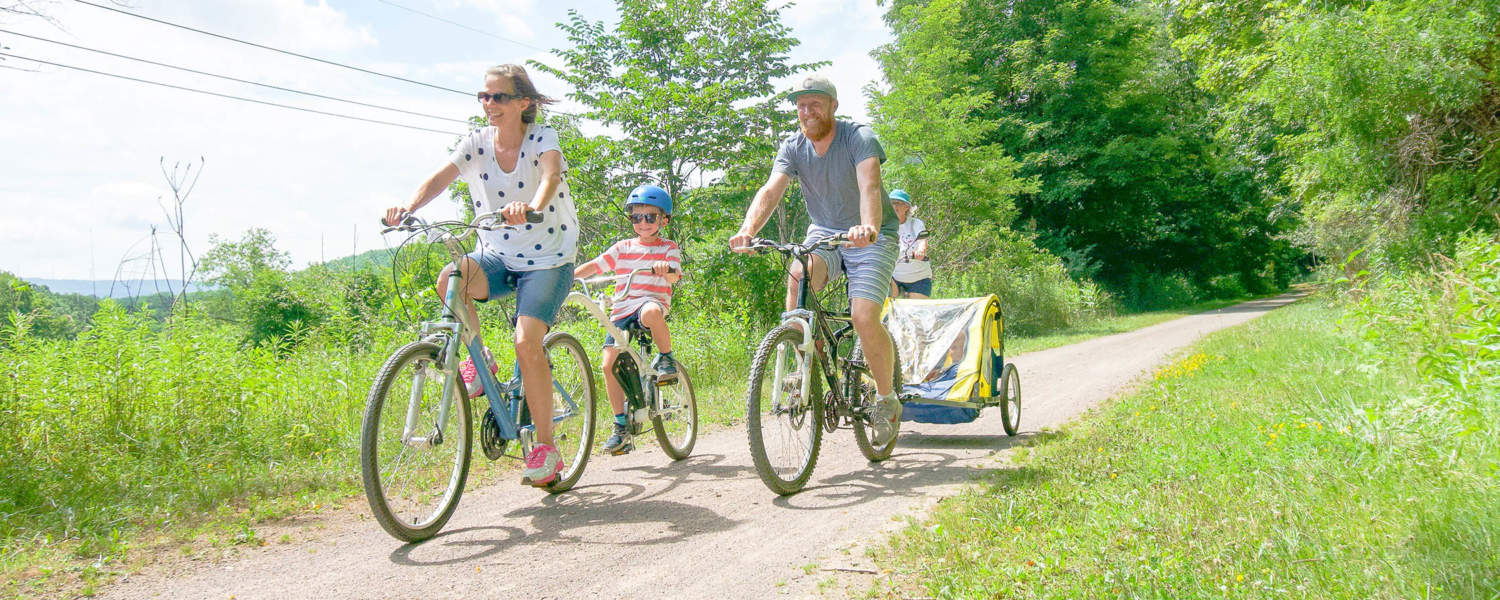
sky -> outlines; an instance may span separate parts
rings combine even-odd
[[[464,124],[355,106],[179,72],[28,38],[21,34],[268,84],[458,120],[480,112],[472,95],[406,83],[254,48],[68,0],[28,0],[52,19],[0,13],[0,53],[299,107],[438,130],[431,132],[356,121],[169,89],[16,58],[0,58],[0,269],[26,278],[124,280],[179,276],[177,242],[164,211],[173,196],[162,170],[191,168],[200,175],[183,208],[187,244],[199,257],[212,246],[210,235],[236,241],[249,228],[267,228],[297,267],[386,246],[375,222],[385,207],[408,202],[419,184],[446,161],[447,150]],[[123,9],[135,14],[459,91],[480,90],[487,66],[533,60],[560,66],[550,49],[569,45],[556,26],[572,8],[591,20],[615,21],[613,2],[595,0],[125,0]],[[891,39],[875,0],[802,0],[783,9],[783,19],[802,44],[790,54],[793,62],[832,61],[823,71],[839,88],[841,118],[869,122],[863,87],[881,77],[870,51]],[[567,100],[568,86],[533,69],[533,81],[541,92],[564,100],[555,109],[578,113],[582,107]],[[153,226],[167,265],[149,261]],[[451,210],[446,203],[434,202],[423,213]]]

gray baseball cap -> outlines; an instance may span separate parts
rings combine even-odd
[[[793,102],[801,95],[809,93],[818,93],[825,94],[837,100],[837,93],[836,88],[832,82],[826,77],[822,75],[809,75],[801,80],[788,95],[788,99]]]

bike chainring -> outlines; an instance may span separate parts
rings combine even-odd
[[[489,460],[497,460],[504,455],[508,441],[502,438],[497,424],[494,418],[492,409],[487,409],[483,416],[480,434],[481,447],[484,454]]]
[[[838,427],[840,423],[840,419],[839,410],[842,404],[836,393],[830,390],[824,394],[824,427],[826,432],[833,433]]]

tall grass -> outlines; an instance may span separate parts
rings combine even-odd
[[[893,593],[955,598],[1028,597],[1174,597],[1493,598],[1500,593],[1500,416],[1500,315],[1493,300],[1500,294],[1500,244],[1472,238],[1438,273],[1379,278],[1349,293],[1284,308],[1244,327],[1215,335],[1155,377],[1146,390],[1110,403],[1061,433],[1045,434],[1017,455],[1015,468],[1002,470],[892,541],[880,560],[901,574]]]

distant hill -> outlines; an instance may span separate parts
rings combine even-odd
[[[23,278],[27,282],[45,287],[51,292],[57,294],[75,294],[100,298],[110,297],[120,299],[146,295],[151,295],[169,290],[179,291],[180,282],[173,280],[133,280],[127,281],[60,279]],[[213,286],[194,283],[188,287],[190,292],[213,290]]]
[[[64,279],[50,279],[22,277],[31,284],[44,286],[53,294],[76,294],[98,298],[110,297],[120,299],[149,295],[168,290],[179,291],[180,280],[133,280],[127,281]],[[334,270],[362,270],[366,269],[389,270],[395,253],[395,249],[377,249],[328,261],[327,268]],[[189,285],[189,292],[212,291],[216,286],[199,283]]]
[[[395,254],[395,249],[378,249],[368,251],[355,255],[342,257],[337,259],[331,260],[326,263],[327,267],[333,270],[357,270],[370,269],[385,270],[390,268]]]

